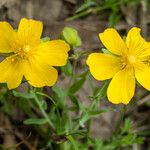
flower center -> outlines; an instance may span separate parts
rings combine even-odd
[[[25,45],[23,48],[23,51],[26,52],[30,51],[30,49],[31,49],[29,45]]]
[[[127,66],[128,65],[132,65],[137,61],[135,56],[131,55],[129,55],[124,57],[123,56],[121,63],[121,64],[123,68]]]
[[[21,57],[19,58],[27,58],[27,54],[31,49],[30,45],[24,45],[24,46],[17,49],[19,50],[15,53],[19,56]]]
[[[127,57],[128,63],[132,64],[136,62],[136,60],[135,56],[131,55]]]

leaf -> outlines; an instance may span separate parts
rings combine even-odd
[[[95,0],[94,1],[92,0],[88,0],[80,6],[75,12],[76,13],[82,12],[83,11],[91,7],[96,6],[96,4]]]
[[[19,107],[21,111],[25,112],[25,114],[29,115],[31,117],[32,116],[33,118],[34,112],[33,114],[32,108],[30,104],[31,101],[29,101],[25,99],[21,98],[23,99],[17,99],[16,102],[17,106]]]
[[[65,106],[65,102],[66,92],[62,90],[59,86],[56,85],[52,87],[52,89],[54,93],[53,95],[56,103],[57,103],[57,106],[63,109]]]
[[[36,94],[46,97],[51,100],[54,104],[55,105],[57,105],[53,99],[48,95],[44,93],[40,92],[36,92]]]
[[[133,123],[131,119],[127,118],[128,119],[125,119],[124,127],[122,129],[122,133],[129,133],[133,127]]]
[[[9,114],[11,114],[12,110],[14,109],[14,105],[13,104],[9,99],[1,99],[0,102],[1,105],[2,103],[2,107],[1,107],[3,111]]]
[[[17,91],[13,91],[13,95],[16,97],[22,97],[20,98],[30,99],[34,98],[35,95],[32,93],[22,93]]]
[[[88,114],[91,116],[100,115],[100,114],[108,111],[109,110],[105,109],[103,110],[94,110],[88,111]]]
[[[86,78],[82,78],[76,82],[72,85],[68,91],[68,94],[73,94],[77,92],[82,86],[84,83]]]
[[[71,76],[73,72],[73,69],[71,64],[69,60],[68,60],[66,65],[62,67],[61,68],[62,72],[66,73],[64,74],[70,76]]]
[[[80,109],[83,111],[83,115],[82,113],[80,120],[79,121],[81,127],[84,127],[84,125],[88,120],[97,115],[101,115],[100,114],[108,111],[108,109],[98,110],[92,110],[90,107],[86,108],[83,106],[81,107],[84,107]]]
[[[120,142],[122,143],[120,144],[124,147],[135,144],[142,144],[144,140],[144,138],[142,137],[137,137],[137,135],[135,134],[130,133],[132,134],[128,134],[124,136],[123,137]]]
[[[86,121],[87,122],[90,118],[90,116],[86,113],[84,113],[81,117],[79,121],[81,127],[82,127],[86,126],[84,125]]]
[[[67,137],[67,138],[72,144],[74,148],[74,150],[79,150],[77,141],[70,135],[68,136]]]
[[[79,77],[82,78],[86,78],[87,74],[88,76],[89,70],[86,70],[86,71],[82,73]]]
[[[96,97],[98,99],[104,98],[106,96],[107,90],[110,80],[107,80],[103,83],[105,84],[101,87],[103,88],[99,88],[101,89],[97,92],[96,93],[94,97]]]
[[[121,18],[121,16],[117,8],[115,10],[113,7],[111,15],[109,17],[109,27],[115,27],[120,20]]]
[[[61,88],[56,85],[52,87],[52,89],[57,95],[60,99],[63,99],[65,97],[65,93]]]
[[[29,125],[33,124],[36,125],[42,125],[47,123],[47,120],[44,118],[39,118],[41,119],[37,118],[30,118],[26,120],[25,119],[24,124]]]
[[[79,102],[78,98],[76,96],[69,94],[69,97],[73,103],[74,103],[77,108],[79,108],[80,103]]]

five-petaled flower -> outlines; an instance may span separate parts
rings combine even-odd
[[[140,29],[135,27],[133,27],[129,32],[126,38],[125,42],[121,38],[115,29],[111,28],[107,29],[102,33],[98,34],[104,46],[112,53],[110,54],[94,53],[90,54],[87,60],[87,63],[90,69],[91,74],[93,75],[95,79],[100,80],[112,79],[109,85],[107,91],[108,100],[115,104],[123,103],[124,104],[128,104],[134,95],[135,89],[135,85],[136,79],[142,86],[148,90],[150,90],[150,43],[145,41],[141,36],[140,33]]]
[[[13,28],[6,22],[0,22],[0,53],[10,53],[11,56],[9,56],[3,60],[0,64],[0,82],[3,83],[7,83],[9,89],[12,89],[18,87],[22,80],[24,75],[24,77],[32,86],[36,87],[51,86],[56,82],[57,78],[57,70],[51,66],[61,66],[65,65],[68,57],[69,45],[63,41],[61,40],[55,40],[44,42],[40,39],[42,33],[43,27],[42,23],[40,21],[36,21],[31,19],[27,19],[23,18],[21,20],[17,31],[13,30]]]

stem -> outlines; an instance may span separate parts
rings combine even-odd
[[[123,120],[126,110],[126,106],[124,105],[120,111],[120,117],[117,123],[116,124],[116,130],[115,128],[114,134],[117,134],[119,132],[121,124],[122,124]]]
[[[82,17],[86,16],[92,12],[92,9],[88,9],[88,10],[82,12],[73,16],[66,19],[66,21],[71,21],[79,18]]]
[[[49,117],[43,108],[37,96],[34,94],[34,97],[35,101],[43,115],[47,121],[50,126],[54,129],[54,126]]]

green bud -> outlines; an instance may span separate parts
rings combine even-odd
[[[74,29],[70,27],[65,27],[62,33],[62,38],[69,44],[74,48],[75,48],[81,45],[81,40],[78,34],[77,30]]]

